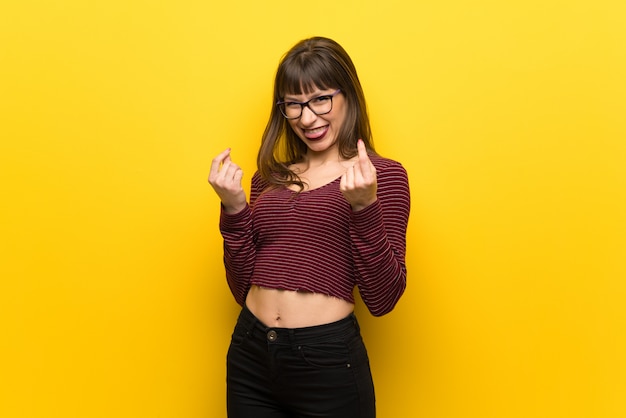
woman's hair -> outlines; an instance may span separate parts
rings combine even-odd
[[[291,48],[281,60],[276,73],[270,118],[264,132],[257,159],[258,170],[262,178],[272,186],[297,184],[301,189],[305,187],[296,173],[288,168],[292,164],[301,161],[307,150],[306,144],[296,135],[280,112],[276,103],[284,99],[287,94],[309,94],[317,89],[340,89],[345,98],[346,108],[346,116],[336,139],[341,157],[348,159],[357,155],[357,140],[362,139],[369,153],[375,153],[371,136],[371,131],[364,94],[353,62],[345,50],[336,42],[330,39],[321,37],[314,37],[301,41]]]

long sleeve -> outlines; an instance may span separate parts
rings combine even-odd
[[[361,297],[372,314],[378,317],[388,313],[394,308],[406,288],[406,267],[405,263],[406,243],[406,233],[410,208],[410,195],[407,172],[399,163],[377,167],[378,179],[378,198],[376,202],[360,211],[352,214],[350,232],[353,245],[353,254],[357,277],[357,283]]]
[[[250,278],[253,273],[255,253],[252,225],[251,212],[248,205],[243,210],[236,214],[226,214],[222,208],[220,220],[220,230],[223,237],[224,255],[224,262],[227,281],[231,291],[237,303],[243,306],[250,284]]]
[[[231,291],[237,303],[243,306],[248,291],[250,287],[250,282],[254,269],[256,254],[256,240],[254,234],[251,207],[261,191],[261,186],[259,176],[253,176],[250,197],[250,204],[237,214],[226,214],[222,208],[220,219],[220,230],[224,243],[224,262],[227,281]]]

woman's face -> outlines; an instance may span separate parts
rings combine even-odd
[[[295,102],[302,103],[311,101],[310,106],[316,109],[315,100],[323,96],[332,96],[332,110],[328,113],[318,115],[311,110],[309,106],[303,106],[301,116],[296,119],[288,119],[289,124],[297,136],[307,145],[308,149],[314,152],[323,152],[336,147],[338,136],[343,123],[346,117],[347,104],[344,96],[341,92],[335,89],[319,89],[317,88],[308,94],[287,94],[284,99],[285,102]],[[322,101],[326,99],[322,97]]]

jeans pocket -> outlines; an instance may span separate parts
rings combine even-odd
[[[350,353],[348,348],[345,343],[339,341],[333,342],[319,343],[299,346],[300,355],[305,362],[309,365],[316,368],[331,368],[348,367],[350,363]]]

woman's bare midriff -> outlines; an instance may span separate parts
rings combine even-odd
[[[327,324],[340,320],[348,316],[354,310],[354,304],[335,297],[317,293],[271,289],[252,285],[246,299],[246,306],[262,323],[269,327],[292,328],[297,328]]]

